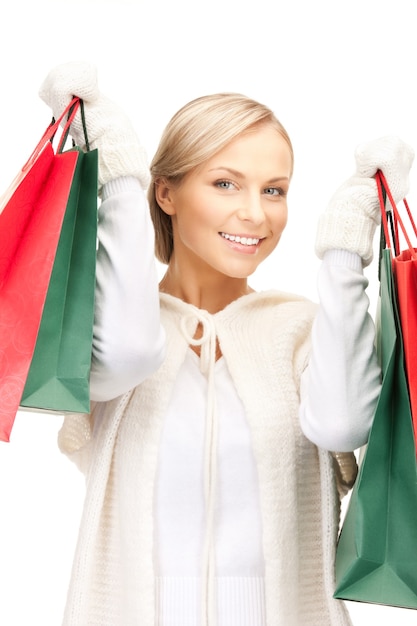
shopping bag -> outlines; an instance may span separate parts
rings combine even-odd
[[[394,249],[393,262],[393,269],[403,340],[406,372],[411,405],[415,441],[417,438],[417,296],[417,250],[412,246],[411,238],[417,236],[417,229],[410,208],[406,199],[402,203],[406,210],[403,214],[410,224],[408,229],[393,198],[383,173],[379,171],[377,180],[381,193],[386,194],[392,225],[392,245]]]
[[[65,412],[90,412],[89,380],[93,334],[94,300],[97,239],[98,156],[97,150],[79,153],[76,169],[66,210],[34,352],[20,405],[27,408]],[[82,117],[83,106],[80,100]]]
[[[0,200],[0,440],[8,441],[18,408],[34,350],[61,229],[79,154],[76,150],[61,152],[62,142],[55,150],[53,142],[61,121],[68,117],[65,134],[79,106],[79,99],[75,97],[59,118],[47,128],[30,157]]]
[[[382,385],[367,446],[351,496],[339,538],[336,553],[336,583],[334,598],[417,609],[417,469],[411,410],[405,367],[401,327],[393,269],[393,256],[389,243],[381,249],[380,268],[380,289],[376,319],[377,347],[382,373]],[[387,222],[384,218],[383,240],[388,241]]]

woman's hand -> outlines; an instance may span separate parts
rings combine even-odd
[[[356,172],[336,192],[331,199],[325,211],[319,219],[316,241],[316,252],[320,259],[328,249],[341,249],[360,254],[364,267],[371,262],[373,255],[373,239],[376,227],[381,219],[377,187],[374,177],[379,168],[384,174],[396,203],[404,199],[409,189],[409,176],[414,157],[414,151],[410,146],[395,136],[386,136],[361,145],[355,150]]]
[[[123,111],[113,102],[101,93],[98,86],[97,69],[89,63],[76,61],[59,65],[50,71],[40,88],[39,95],[52,110],[54,117],[58,118],[73,97],[77,96],[83,100],[88,138],[91,149],[98,149],[99,163],[99,186],[122,176],[132,176],[137,177],[145,190],[149,182],[149,170],[145,152],[138,139],[132,124]],[[78,112],[71,126],[70,132],[76,144],[85,149],[85,140],[80,113]]]

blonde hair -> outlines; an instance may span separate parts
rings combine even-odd
[[[171,217],[162,210],[156,201],[155,188],[161,178],[172,184],[179,185],[186,175],[212,157],[239,135],[261,124],[271,125],[287,142],[293,162],[293,149],[288,133],[269,108],[241,94],[229,93],[219,93],[198,98],[188,103],[173,116],[164,131],[150,167],[151,173],[151,180],[148,192],[149,205],[155,231],[155,251],[157,259],[165,264],[169,263],[173,248],[173,241]]]

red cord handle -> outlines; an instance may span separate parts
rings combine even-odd
[[[399,252],[399,246],[398,225],[399,225],[404,236],[412,258],[417,260],[417,253],[412,244],[391,192],[389,188],[385,177],[381,170],[378,170],[375,176],[378,189],[378,195],[380,204],[382,223],[387,247],[391,249],[391,243],[395,244],[393,249]],[[385,191],[388,197],[392,209],[392,213],[394,224],[394,240],[392,243],[389,233],[387,215],[383,192]],[[417,237],[417,229],[410,210],[407,200],[404,197],[403,202],[415,234]]]
[[[23,172],[30,168],[33,163],[38,157],[48,143],[53,140],[62,120],[67,116],[67,120],[63,129],[62,137],[57,151],[59,152],[63,150],[63,145],[67,136],[71,125],[78,110],[80,104],[80,100],[78,97],[74,97],[59,117],[59,118],[49,125],[42,137],[22,169]]]

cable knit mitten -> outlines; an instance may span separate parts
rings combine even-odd
[[[414,157],[413,149],[397,137],[388,136],[361,145],[355,150],[356,173],[341,186],[332,197],[325,212],[319,218],[316,240],[316,252],[320,259],[328,249],[342,249],[357,253],[361,256],[364,266],[368,265],[373,257],[373,239],[375,230],[381,219],[377,187],[374,176],[379,169],[384,173],[395,202],[400,202],[407,195],[409,188],[409,175]]]
[[[80,97],[84,102],[84,107],[88,138],[91,149],[98,149],[99,163],[99,187],[121,176],[133,176],[139,179],[144,190],[149,185],[149,170],[146,155],[128,118],[118,106],[99,91],[96,68],[87,62],[70,62],[58,66],[51,70],[41,86],[39,94],[42,99],[52,110],[54,117],[58,118],[74,96]],[[79,111],[71,126],[70,132],[76,144],[85,149],[85,140]]]

